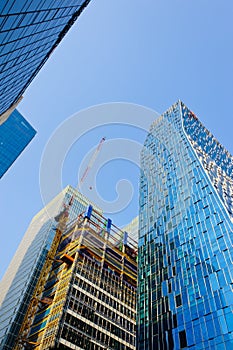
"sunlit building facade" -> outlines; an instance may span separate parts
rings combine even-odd
[[[139,222],[139,218],[138,216],[134,218],[133,218],[131,222],[125,226],[124,225],[123,231],[126,231],[132,239],[134,239],[137,243],[138,241],[138,228]]]
[[[18,111],[16,108],[11,114],[9,118],[0,126],[0,178],[1,178],[24,149],[30,142],[37,132],[34,129],[25,119]]]
[[[110,219],[105,218],[89,206],[85,213],[72,222],[62,233],[60,243],[55,254],[55,259],[48,266],[48,273],[41,272],[41,277],[35,291],[39,306],[34,310],[30,308],[21,327],[19,340],[13,350],[20,350],[31,344],[35,350],[46,349],[66,350],[70,349],[107,350],[135,350],[136,333],[135,329],[136,325],[137,266],[137,244],[124,232],[115,226]]]
[[[0,2],[0,79],[1,83],[0,90],[1,99],[0,104],[0,120],[7,118],[8,111],[12,106],[16,106],[25,90],[34,78],[54,50],[58,45],[79,16],[90,0],[72,0],[68,1],[58,0],[35,1],[29,0],[5,0]]]
[[[78,217],[77,216],[86,210],[87,205],[92,204],[96,211],[101,214],[102,212],[97,206],[92,203],[75,189],[70,186],[68,186],[34,217],[17,250],[0,284],[0,350],[12,350],[18,336],[26,310],[31,299],[41,271],[43,267],[55,235],[57,224],[56,216],[68,205],[72,197],[72,202],[69,208],[69,217],[67,223],[68,224]]]
[[[140,193],[138,277],[138,350],[154,349],[158,350],[185,349],[208,349],[225,350],[233,348],[233,183],[233,158],[229,153],[200,122],[194,114],[180,100],[152,124],[142,151]]]

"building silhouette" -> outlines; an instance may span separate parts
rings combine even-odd
[[[233,349],[233,343],[233,198],[233,158],[229,153],[200,122],[193,112],[189,109],[179,100],[152,124],[142,150],[141,163],[138,267],[138,313],[137,318],[138,350],[154,349],[158,350],[175,349]]]

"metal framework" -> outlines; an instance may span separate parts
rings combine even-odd
[[[90,206],[85,215],[80,216],[75,222],[69,224],[62,236],[61,241],[57,249],[53,263],[44,285],[41,299],[47,301],[38,306],[28,335],[27,342],[34,349],[61,349],[126,350],[135,349],[136,298],[137,270],[137,244],[123,232],[111,223],[110,219],[106,219],[96,212]],[[29,347],[25,345],[25,349]]]
[[[72,203],[72,198],[67,206],[64,206],[64,209],[55,219],[58,223],[54,237],[49,251],[39,277],[34,291],[33,296],[29,304],[21,327],[19,333],[16,343],[13,350],[19,350],[24,348],[33,347],[40,344],[37,342],[31,341],[28,337],[36,312],[41,309],[45,305],[50,305],[53,299],[43,296],[43,292],[46,281],[50,272],[52,268],[53,261],[57,261],[55,258],[57,250],[61,240],[62,234],[64,232],[69,216],[69,208]],[[60,262],[64,262],[62,260],[58,260]]]

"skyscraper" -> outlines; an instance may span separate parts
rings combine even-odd
[[[124,227],[122,230],[127,232],[131,238],[137,242],[138,242],[138,233],[139,217],[137,216],[134,218],[133,218],[131,222],[125,226]]]
[[[20,244],[18,249],[8,269],[1,282],[0,287],[1,291],[0,296],[0,349],[8,350],[12,349],[16,339],[29,302],[33,294],[34,289],[52,243],[56,230],[57,224],[56,217],[69,202],[72,197],[72,203],[69,209],[69,219],[68,223],[75,219],[79,214],[85,210],[90,201],[77,191],[70,186],[68,186],[43,209],[34,217]],[[93,206],[99,213],[103,213],[98,207],[93,204]]]
[[[155,349],[161,350],[170,349],[233,349],[233,199],[233,158],[228,152],[201,123],[198,119],[182,102],[178,101],[152,124],[142,151],[141,166],[140,198],[138,276],[139,289],[138,308],[138,350]]]
[[[0,104],[0,123],[8,117],[21,98],[23,93],[39,71],[43,65],[71,27],[84,9],[91,0],[72,0],[68,1],[58,0],[44,0],[40,1],[34,0],[11,0],[7,1],[3,0],[0,4],[0,79],[1,83],[0,90],[1,99]]]
[[[84,215],[79,215],[62,233],[58,230],[57,234],[62,236],[60,242],[55,235],[53,244],[57,247],[56,251],[49,261],[46,270],[42,269],[32,300],[28,307],[25,319],[22,324],[14,350],[23,349],[32,344],[35,350],[49,349],[128,350],[135,350],[136,302],[137,268],[136,258],[137,254],[137,245],[128,235],[113,225],[111,220],[105,218],[89,206]]]
[[[36,132],[32,127],[23,117],[19,112],[15,109],[11,114],[9,118],[0,126],[0,179],[32,139],[35,136]]]

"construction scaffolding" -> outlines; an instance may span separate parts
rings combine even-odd
[[[55,221],[57,221],[57,225],[52,243],[45,260],[42,268],[32,297],[27,308],[22,324],[20,328],[19,335],[16,340],[16,343],[13,350],[19,350],[25,348],[31,348],[38,344],[38,342],[34,342],[27,338],[30,331],[35,315],[42,305],[48,305],[52,303],[52,300],[43,296],[44,287],[47,280],[49,274],[52,268],[53,261],[56,261],[55,257],[57,252],[57,250],[61,241],[62,235],[66,227],[69,217],[69,209],[72,204],[73,196],[68,205],[64,205],[64,207],[60,214],[55,217]]]
[[[54,349],[125,350],[136,349],[135,344],[137,268],[137,243],[128,237],[127,233],[122,231],[112,224],[111,220],[103,217],[89,206],[86,212],[73,222],[68,225],[63,233],[43,289],[27,338],[27,342],[24,343],[24,349],[30,348],[35,349]]]

